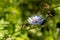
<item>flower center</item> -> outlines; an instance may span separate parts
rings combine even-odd
[[[36,23],[39,21],[37,20],[32,20]]]

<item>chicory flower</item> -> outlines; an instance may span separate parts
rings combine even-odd
[[[35,25],[43,23],[43,19],[41,14],[40,16],[38,15],[34,15],[36,16],[29,17],[28,20],[29,23]]]

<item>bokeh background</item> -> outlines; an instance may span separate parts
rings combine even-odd
[[[60,0],[0,0],[0,40],[60,40],[60,34],[59,30],[60,24]],[[33,15],[42,15],[45,20],[46,21],[42,22],[44,23],[36,26],[36,25],[29,24],[27,20],[28,18],[29,17]],[[50,10],[46,9],[45,8],[45,3],[48,3],[50,7]],[[48,15],[47,14],[49,10],[50,11],[52,11],[49,13],[51,13],[50,17],[48,13]],[[46,17],[46,14],[48,16],[48,17]]]

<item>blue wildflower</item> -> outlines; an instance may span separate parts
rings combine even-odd
[[[43,21],[42,15],[39,16],[35,15],[36,16],[29,17],[28,20],[29,23],[34,25],[41,24]]]

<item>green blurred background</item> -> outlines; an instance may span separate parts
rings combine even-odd
[[[60,0],[0,0],[0,40],[60,40],[60,32],[56,30],[59,29],[58,27],[57,29],[57,24],[58,22],[60,26]],[[43,25],[39,25],[34,28],[30,28],[32,26],[33,27],[33,25],[29,24],[27,21],[28,17],[32,16],[33,15],[40,15],[41,14],[46,20],[46,21]],[[54,10],[51,12],[55,12],[52,14],[54,16],[46,18],[46,15],[49,10],[44,9],[45,5],[45,3],[49,3],[50,7],[50,9]]]

